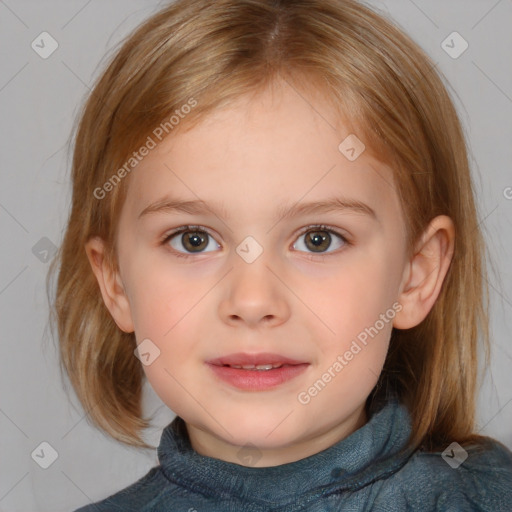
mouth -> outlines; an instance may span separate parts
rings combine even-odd
[[[273,364],[251,365],[236,365],[232,364],[230,365],[221,365],[223,366],[227,366],[231,368],[249,370],[263,371],[267,371],[285,366],[291,366],[293,365],[281,364]]]
[[[285,366],[293,366],[310,363],[292,359],[278,354],[266,353],[253,354],[237,353],[210,360],[206,363],[218,366],[227,366],[238,369],[262,371],[267,371]]]
[[[248,354],[238,353],[206,361],[206,363],[221,380],[237,388],[248,391],[261,391],[275,387],[288,381],[299,375],[308,367],[310,363],[293,359],[277,354],[264,353],[256,354]]]

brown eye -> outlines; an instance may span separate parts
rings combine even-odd
[[[193,252],[197,249],[198,253],[208,245],[208,234],[201,232],[198,231],[194,232],[187,232],[181,235],[181,241],[184,247],[189,251]]]
[[[215,249],[219,248],[218,244],[213,243],[214,241],[210,234],[203,230],[199,229],[191,229],[191,227],[185,227],[180,230],[169,235],[164,242],[169,244],[177,253],[182,253],[179,255],[198,254],[205,252],[210,252]],[[204,250],[208,248],[209,246],[211,250]]]
[[[325,231],[313,231],[306,233],[305,242],[307,247],[311,250],[315,252],[322,252],[329,247],[331,241],[331,237],[329,233]]]
[[[330,253],[334,251],[327,251],[332,248],[333,241],[338,240],[338,244],[334,248],[334,250],[342,247],[348,244],[348,240],[340,234],[330,229],[325,228],[321,226],[314,228],[304,232],[300,235],[299,240],[303,237],[304,238],[303,247],[295,247],[302,244],[298,242],[294,245],[294,249],[304,250],[305,252],[320,253]]]

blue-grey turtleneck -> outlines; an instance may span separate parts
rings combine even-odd
[[[415,511],[463,511],[512,512],[512,453],[501,443],[491,439],[486,447],[462,448],[447,442],[447,450],[440,452],[412,451],[405,449],[411,430],[410,416],[406,408],[395,398],[373,409],[367,423],[349,436],[323,451],[294,462],[272,467],[248,467],[197,454],[191,446],[184,421],[177,416],[163,431],[158,449],[159,464],[129,487],[102,501],[83,507],[74,512],[172,512],[192,512],[277,511],[281,512],[370,511],[388,512]]]

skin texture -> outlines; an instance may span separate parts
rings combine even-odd
[[[406,256],[405,225],[391,170],[364,151],[355,161],[349,161],[337,147],[350,134],[319,93],[299,93],[287,83],[277,82],[257,96],[244,97],[205,118],[190,130],[173,133],[148,155],[130,175],[127,198],[121,212],[118,233],[119,273],[112,272],[103,259],[104,241],[92,237],[85,247],[105,303],[120,329],[136,334],[137,344],[148,337],[161,354],[144,369],[152,387],[166,405],[185,420],[193,448],[201,454],[242,465],[273,466],[299,460],[330,447],[368,422],[363,407],[381,372],[387,352],[392,327],[403,329],[415,326],[425,318],[437,298],[453,253],[454,227],[448,216],[435,217],[418,242],[412,259]],[[304,373],[274,388],[261,391],[242,391],[218,379],[204,361],[236,352],[271,352],[309,363]],[[298,400],[351,346],[357,335],[374,324],[389,308],[396,313],[328,383],[305,404]],[[353,209],[275,218],[279,208],[333,197],[362,201],[375,211],[377,219]],[[201,200],[226,210],[196,214],[159,211],[139,216],[146,207],[169,196],[185,200]],[[187,225],[199,225],[211,235],[199,249],[183,245],[181,233],[165,243],[161,242],[172,230]],[[323,223],[346,238],[347,244],[333,233],[316,253],[307,239],[320,229],[306,227]],[[264,252],[249,264],[235,250],[248,235],[255,239]],[[180,258],[175,253],[189,254],[189,258]],[[256,457],[242,457],[248,450]]]

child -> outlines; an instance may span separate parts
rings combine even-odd
[[[141,390],[145,378],[177,417],[164,429],[158,450],[160,464],[127,489],[79,511],[337,511],[503,511],[512,509],[512,453],[497,441],[477,434],[474,427],[478,340],[488,341],[483,240],[478,223],[463,132],[446,89],[426,54],[394,25],[355,0],[178,0],[157,13],[128,38],[96,85],[85,106],[74,144],[72,210],[61,250],[55,309],[63,366],[92,422],[116,439],[129,445],[149,447],[139,435],[150,423],[141,413]]]

